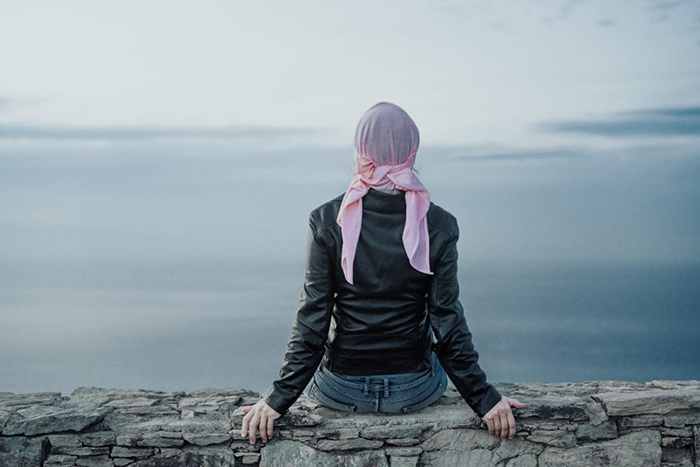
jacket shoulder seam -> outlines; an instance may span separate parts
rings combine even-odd
[[[319,235],[322,235],[322,233],[336,223],[335,219],[334,221],[330,222],[319,229],[318,232]]]
[[[336,204],[340,205],[342,203],[342,199],[338,199],[341,197],[338,197],[314,209],[311,213],[311,218],[314,224],[317,220],[319,211],[323,208],[328,206],[332,204]],[[326,223],[317,228],[315,226],[318,235],[322,235],[324,231],[336,223],[336,215],[334,215],[332,220]]]
[[[431,207],[432,221],[428,218],[428,224],[433,227],[447,234],[450,238],[459,237],[459,229],[457,220],[455,216],[444,208],[431,201]],[[444,226],[441,221],[444,221]]]
[[[453,232],[451,232],[444,228],[436,224],[432,223],[429,222],[428,224],[432,227],[445,233],[449,235],[451,237],[450,238],[458,236]]]

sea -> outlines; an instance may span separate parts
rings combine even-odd
[[[242,387],[262,393],[279,375],[301,295],[305,265],[303,260],[246,261],[230,259],[182,260],[93,259],[9,259],[0,264],[0,391],[25,392],[59,391],[68,396],[78,386],[187,391],[217,387]],[[639,262],[635,263],[512,262],[460,260],[460,298],[481,366],[490,382],[577,382],[595,380],[621,380],[634,381],[700,379],[700,263]]]

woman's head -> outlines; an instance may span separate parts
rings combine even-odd
[[[427,224],[427,213],[430,207],[430,197],[427,189],[413,172],[413,165],[419,144],[419,133],[416,125],[404,110],[395,104],[387,102],[380,102],[370,107],[362,116],[355,132],[355,155],[356,165],[353,171],[353,178],[342,200],[336,221],[342,231],[342,246],[341,267],[348,283],[353,284],[353,264],[362,224],[362,198],[368,193],[370,188],[383,190],[397,189],[405,191],[406,217],[402,239],[409,262],[416,270],[431,275],[429,251],[429,234]]]
[[[377,166],[402,164],[417,153],[420,142],[420,137],[418,129],[412,118],[398,105],[388,102],[379,102],[371,107],[362,115],[355,131],[354,142],[355,153],[369,158]]]

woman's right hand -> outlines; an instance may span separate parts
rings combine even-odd
[[[502,398],[490,411],[486,413],[482,419],[487,424],[489,433],[494,436],[502,438],[507,437],[511,439],[514,437],[516,430],[516,423],[511,409],[511,405],[516,408],[522,408],[526,405],[514,398],[510,398],[506,396],[502,396]]]

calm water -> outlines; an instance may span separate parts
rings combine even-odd
[[[77,386],[191,390],[208,387],[244,387],[262,392],[278,374],[291,329],[303,280],[304,262],[276,263],[153,261],[138,263],[131,261],[4,261],[0,268],[0,392],[60,391],[67,395]],[[472,262],[461,264],[461,298],[480,361],[491,382],[539,381],[628,380],[642,382],[654,379],[700,379],[700,286],[700,265],[650,263],[628,264],[481,264]]]

